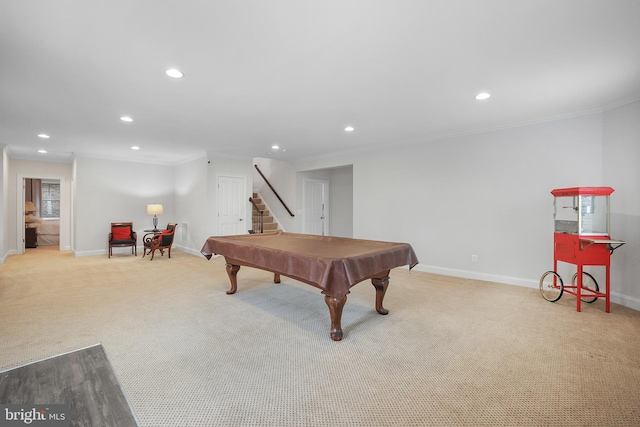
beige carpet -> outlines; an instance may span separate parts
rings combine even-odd
[[[343,314],[344,341],[334,343],[329,336],[329,313],[319,290],[283,277],[282,284],[273,284],[269,273],[244,267],[239,272],[239,292],[226,296],[229,285],[222,259],[210,261],[175,250],[170,260],[159,256],[152,262],[120,252],[110,259],[106,256],[74,258],[71,254],[41,247],[8,259],[0,268],[0,370],[97,343],[102,343],[142,426],[640,426],[640,313],[614,304],[611,313],[605,313],[603,301],[584,305],[582,314],[575,311],[575,300],[568,294],[555,304],[546,301],[533,289],[438,276],[402,269],[393,270],[384,305],[391,313],[383,317],[374,310],[375,292],[370,282],[353,287]]]

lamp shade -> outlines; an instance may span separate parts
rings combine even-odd
[[[30,212],[35,212],[38,210],[32,201],[26,201],[25,204],[25,212],[29,213]]]
[[[147,207],[147,214],[152,215],[164,214],[163,213],[163,205],[161,204],[148,204]]]

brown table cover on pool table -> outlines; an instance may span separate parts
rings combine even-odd
[[[273,233],[209,237],[200,252],[209,259],[215,254],[224,256],[228,259],[236,260],[299,280],[323,289],[322,293],[337,298],[342,298],[348,294],[350,287],[377,274],[404,265],[414,266],[419,262],[410,244],[345,238],[280,232]]]

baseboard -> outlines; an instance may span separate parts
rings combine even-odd
[[[75,257],[87,256],[108,255],[108,249],[102,249],[100,250],[78,251],[74,251],[73,253]],[[185,252],[195,256],[203,256],[199,251],[182,245],[175,244],[171,247],[184,252]],[[143,253],[143,248],[144,247],[140,246],[137,248],[139,253]]]
[[[180,251],[188,253],[195,256],[203,256],[200,251],[184,246],[178,244],[174,244],[173,247],[180,250]]]
[[[531,288],[539,288],[539,281],[491,274],[467,271],[465,270],[453,269],[419,264],[413,268],[414,270],[437,274],[448,276],[452,276],[485,281],[501,283],[519,286]]]
[[[476,280],[486,281],[530,288],[539,288],[539,279],[534,280],[512,277],[454,269],[425,265],[419,264],[413,269],[415,270],[430,273]],[[640,299],[613,292],[611,292],[611,302],[621,305],[625,307],[640,311]]]
[[[108,249],[98,249],[100,250],[77,251],[72,251],[74,256],[78,257],[89,256],[97,256],[101,255],[108,256]],[[116,251],[122,251],[124,254],[126,251],[131,252],[131,247],[114,247],[113,253],[121,253]],[[143,253],[143,246],[137,246],[137,252]]]
[[[640,311],[640,299],[633,297],[628,296],[613,292],[611,292],[611,302],[616,303],[621,305],[635,310]]]
[[[17,254],[17,251],[15,250],[10,250],[1,258],[0,259],[0,264],[4,264],[8,258],[9,256]]]
[[[72,251],[72,252],[75,257],[90,256],[104,255],[108,255],[108,250],[92,250],[88,251]]]

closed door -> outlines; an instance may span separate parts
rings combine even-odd
[[[328,233],[328,181],[307,179],[305,182],[305,233],[319,235],[327,235]]]
[[[218,176],[218,235],[228,235],[247,234],[244,218],[245,218],[245,178],[237,176]]]

